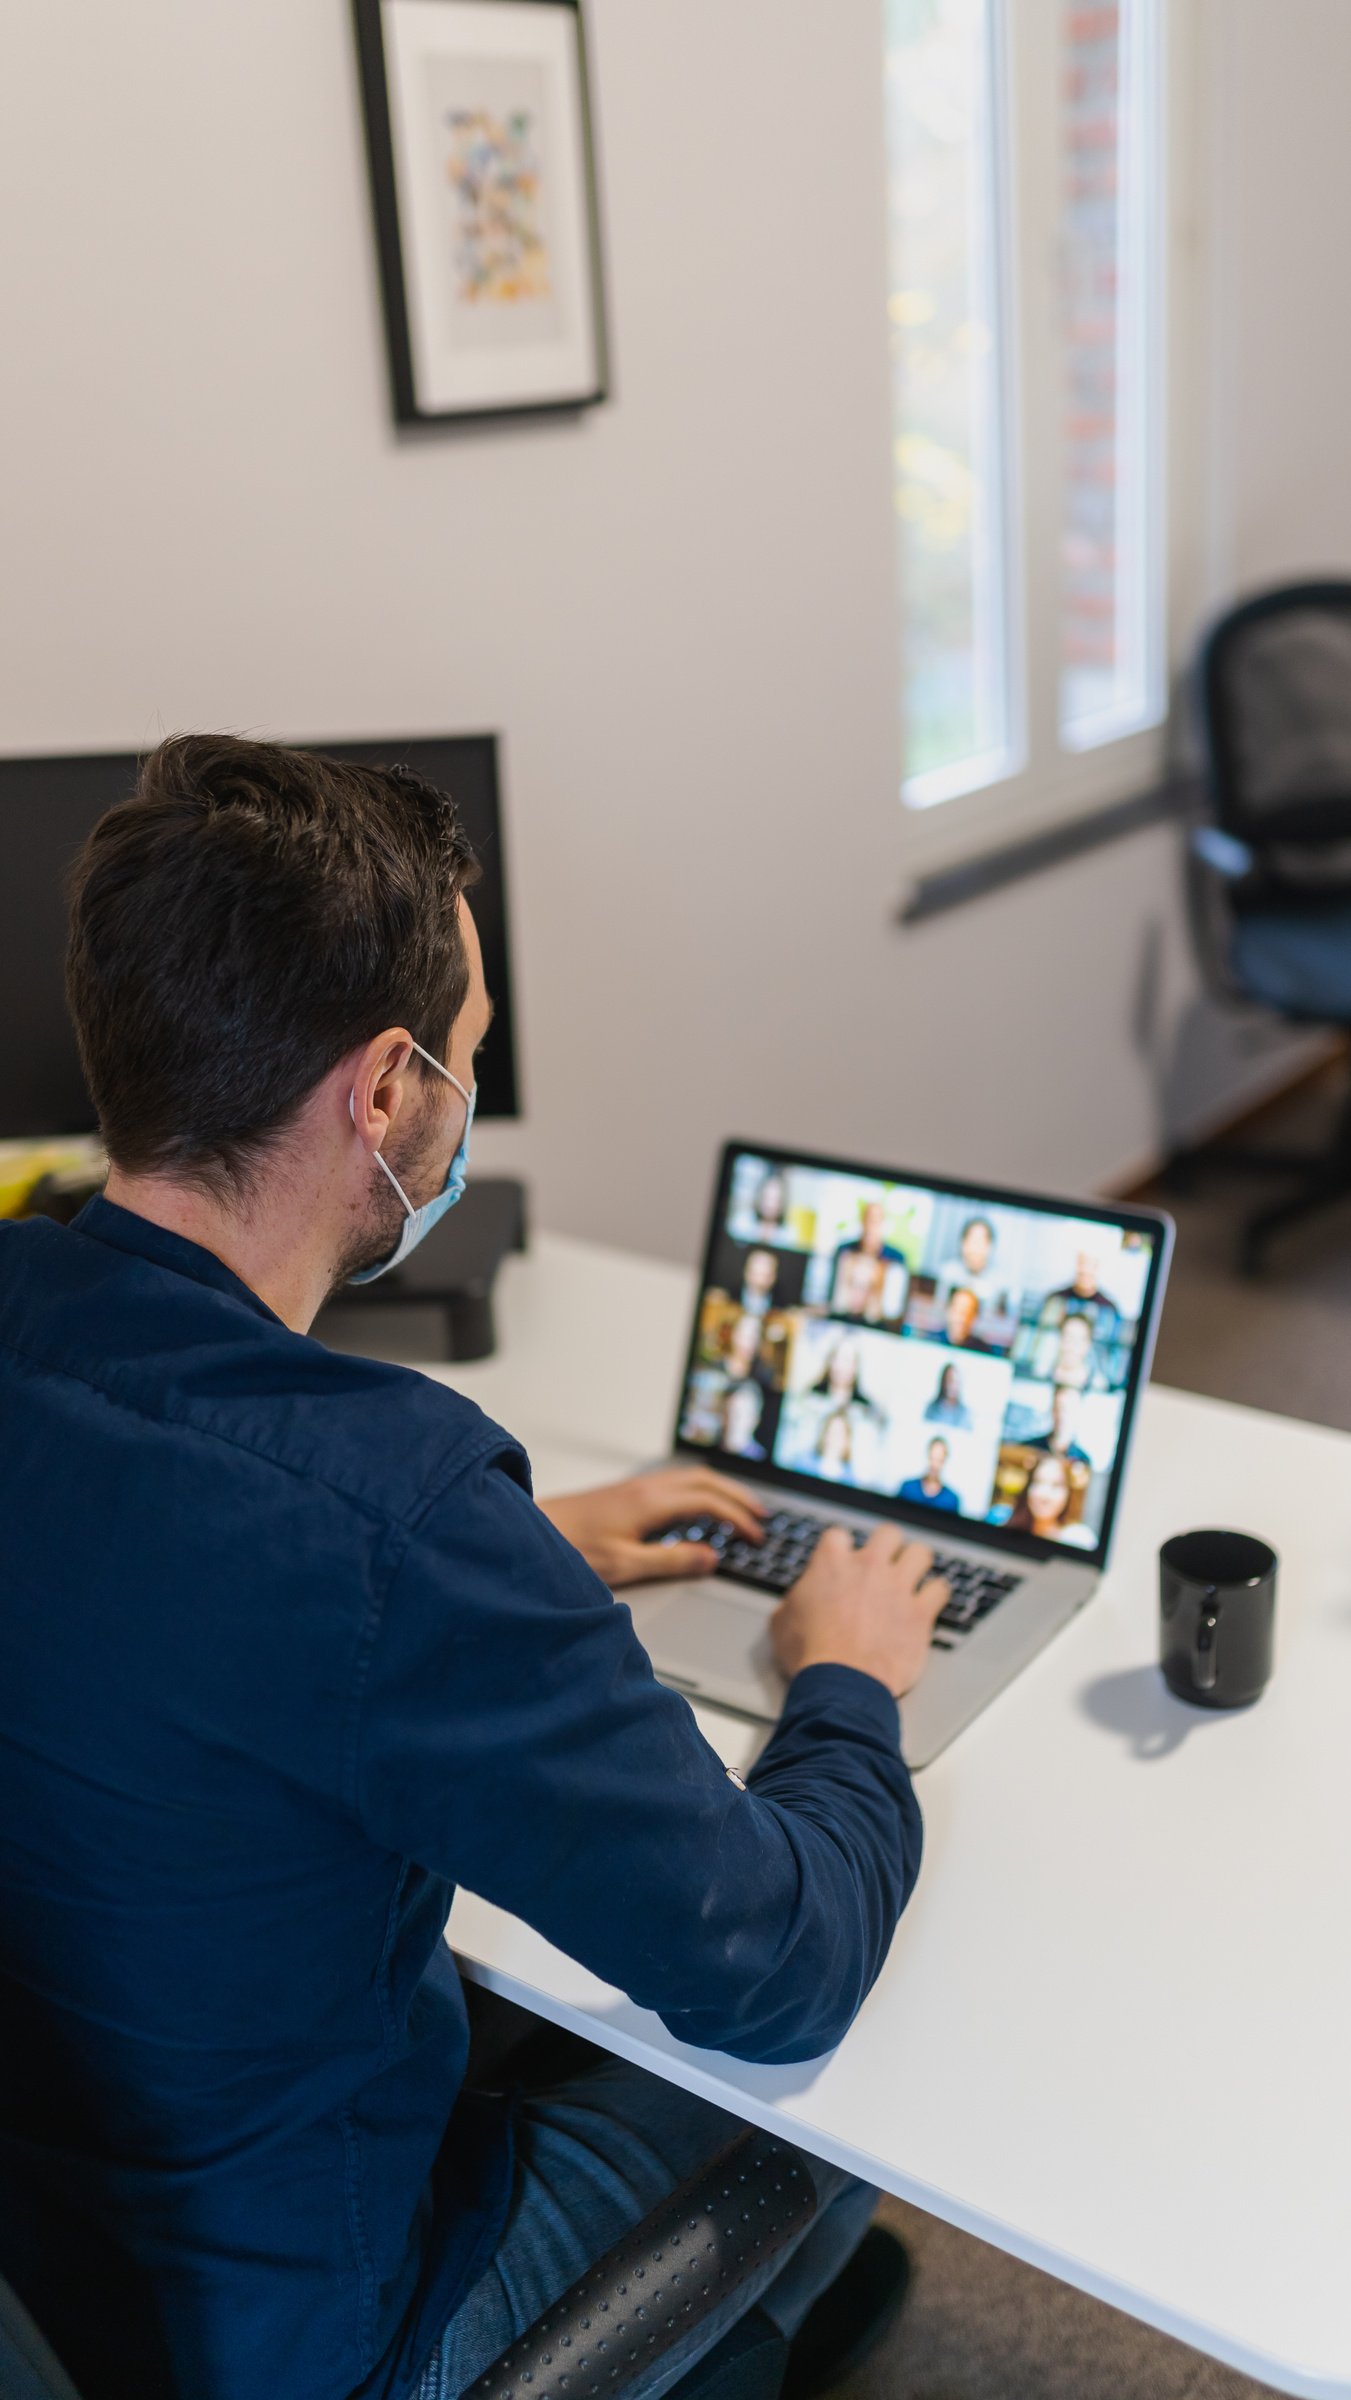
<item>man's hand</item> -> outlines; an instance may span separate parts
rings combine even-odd
[[[908,1543],[897,1528],[882,1524],[859,1549],[841,1527],[829,1527],[821,1537],[805,1571],[780,1604],[770,1626],[778,1666],[789,1680],[809,1665],[827,1663],[851,1666],[883,1683],[899,1699],[918,1682],[927,1661],[934,1623],[949,1596],[948,1585],[931,1575],[932,1552],[919,1543]]]
[[[612,1589],[641,1582],[710,1574],[718,1564],[717,1554],[707,1543],[652,1544],[644,1538],[674,1524],[703,1517],[731,1524],[739,1534],[756,1543],[763,1538],[764,1505],[744,1487],[712,1471],[694,1468],[663,1470],[590,1491],[539,1503],[555,1526]]]

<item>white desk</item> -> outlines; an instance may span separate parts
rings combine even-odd
[[[1351,1437],[1156,1389],[1146,1401],[1113,1571],[1090,1606],[919,1781],[927,1831],[925,1868],[880,1982],[840,2051],[808,2068],[760,2069],[692,2050],[516,1922],[462,1895],[448,1934],[468,1974],[553,2019],[1293,2395],[1351,2395]],[[502,1276],[499,1358],[445,1374],[527,1442],[542,1491],[606,1477],[665,1447],[693,1287],[684,1272],[547,1236]],[[1211,1521],[1259,1530],[1282,1554],[1277,1677],[1250,1713],[1211,1716],[1171,1700],[1154,1669],[1157,1545],[1170,1532]],[[729,1763],[745,1765],[757,1743],[751,1728],[707,1710],[703,1727]]]

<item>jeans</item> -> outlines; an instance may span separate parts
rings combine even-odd
[[[521,2100],[517,2122],[517,2167],[510,2213],[493,2261],[451,2318],[423,2374],[417,2400],[454,2400],[604,2252],[741,2129],[736,2120],[708,2103],[617,2060]],[[625,2400],[657,2400],[758,2303],[786,2337],[795,2333],[816,2298],[834,2281],[863,2237],[878,2195],[861,2181],[813,2160],[811,2172],[819,2197],[817,2214],[797,2239],[770,2259],[692,2333],[625,2389]]]

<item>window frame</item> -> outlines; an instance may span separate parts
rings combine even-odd
[[[1003,84],[1002,172],[1007,203],[1001,245],[1004,282],[1008,647],[1011,770],[920,806],[900,791],[905,868],[915,878],[1091,816],[1166,780],[1172,748],[1168,680],[1199,613],[1204,507],[1196,453],[1201,326],[1198,222],[1205,152],[1200,0],[1157,0],[1157,86],[1160,108],[1154,238],[1160,269],[1152,309],[1161,363],[1151,407],[1156,491],[1148,535],[1156,554],[1146,563],[1156,597],[1149,622],[1159,721],[1085,745],[1063,737],[1060,724],[1063,603],[1061,572],[1063,380],[1058,244],[1061,200],[1061,0],[996,0],[996,67]]]

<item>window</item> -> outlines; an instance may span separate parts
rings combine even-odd
[[[896,382],[896,500],[910,632],[906,656],[905,703],[910,794],[918,802],[932,801],[1005,772],[1011,760],[1008,576],[1010,553],[1004,450],[1008,404],[999,228],[1003,214],[994,0],[889,0],[888,99],[891,140],[890,203],[894,287],[890,302]]]
[[[1163,476],[1165,154],[1161,0],[885,0],[895,495],[904,631],[905,800],[943,847],[959,825],[987,840],[998,827],[1019,832],[1119,794],[1158,772],[1165,699]]]
[[[1062,69],[1063,140],[1061,217],[1064,372],[1064,498],[1060,724],[1066,743],[1087,745],[1148,721],[1161,706],[1153,650],[1158,625],[1156,423],[1160,360],[1155,324],[1161,276],[1153,209],[1161,166],[1153,137],[1158,123],[1152,6],[1141,0],[1112,0],[1095,5],[1065,0]]]

